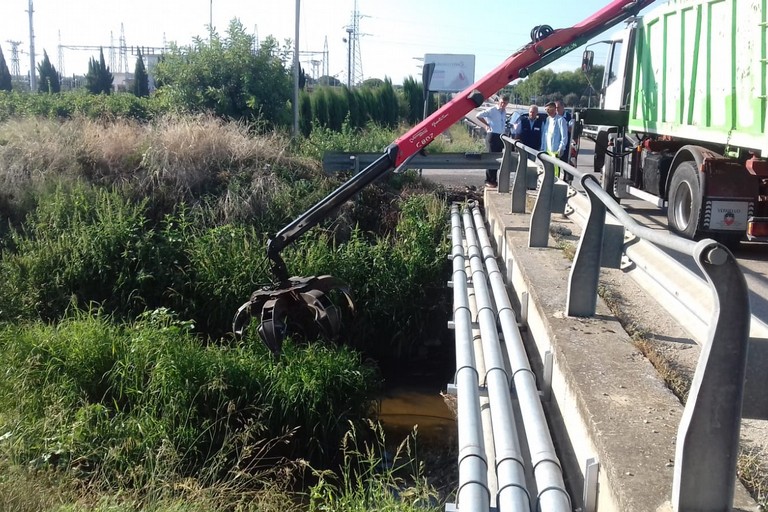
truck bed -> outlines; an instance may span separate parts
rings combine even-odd
[[[756,150],[762,157],[768,157],[768,144],[766,112],[767,26],[766,0],[679,0],[643,16],[638,31],[628,127],[634,131],[672,136]]]

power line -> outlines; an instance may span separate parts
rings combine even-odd
[[[20,76],[20,72],[19,47],[22,43],[21,41],[7,40],[7,41],[11,46],[11,59],[10,57],[11,64],[11,68],[10,70],[12,75],[17,77]]]
[[[362,66],[362,59],[360,43],[360,36],[365,34],[360,34],[360,19],[365,16],[360,14],[358,7],[357,0],[355,0],[351,23],[345,28],[348,35],[347,44],[348,42],[348,69],[347,86],[357,85],[363,82],[364,78]]]

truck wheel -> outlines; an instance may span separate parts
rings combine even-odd
[[[616,178],[615,165],[614,166],[615,159],[609,156],[608,155],[602,168],[602,188],[611,195],[611,196],[617,203],[621,202],[616,189],[617,182]]]
[[[689,161],[681,163],[675,171],[669,187],[667,216],[670,229],[688,239],[694,239],[698,232],[702,202],[700,186],[696,168],[693,162]]]
[[[606,159],[606,150],[608,146],[608,131],[599,131],[595,139],[594,160],[593,158],[594,172],[597,173],[602,172]]]

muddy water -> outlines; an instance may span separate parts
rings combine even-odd
[[[458,478],[457,453],[457,426],[454,413],[449,406],[438,388],[408,385],[391,388],[380,398],[379,418],[385,433],[388,450],[392,453],[403,440],[416,428],[415,451],[418,460],[424,463],[425,475],[430,483],[437,489],[442,499],[447,498],[455,489]]]

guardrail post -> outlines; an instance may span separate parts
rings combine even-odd
[[[673,506],[676,511],[703,510],[730,510],[734,497],[741,414],[751,315],[746,281],[733,255],[721,245],[711,240],[701,240],[694,249],[694,258],[709,282],[715,296],[715,305],[710,323],[709,339],[702,350],[678,431],[673,486]]]
[[[552,200],[554,185],[554,169],[555,165],[540,158],[544,166],[544,171],[541,181],[540,187],[531,216],[528,247],[545,247],[548,245],[549,231],[552,209]]]
[[[598,183],[594,176],[585,174],[581,179],[582,186],[590,200],[590,212],[582,233],[570,272],[566,303],[566,311],[568,316],[592,316],[596,313],[597,293],[602,256],[603,237],[605,228],[606,208],[604,204],[586,185],[587,179]]]
[[[508,193],[510,189],[510,174],[517,166],[517,162],[520,158],[519,153],[515,149],[512,140],[505,137],[501,137],[504,147],[498,175],[498,193]]]
[[[525,213],[527,184],[528,162],[527,153],[521,148],[522,144],[518,143],[516,147],[519,155],[517,164],[517,168],[511,194],[512,202],[511,209],[512,213]]]

